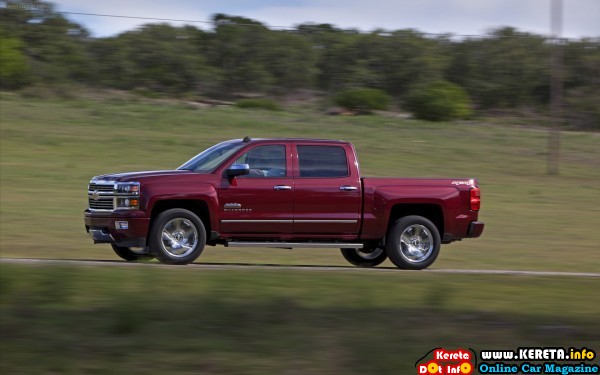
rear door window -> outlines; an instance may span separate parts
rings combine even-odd
[[[334,146],[298,145],[299,176],[309,178],[326,178],[349,177],[349,172],[345,149],[342,147]]]

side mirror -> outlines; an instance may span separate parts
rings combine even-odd
[[[225,176],[229,178],[233,178],[237,176],[244,175],[246,175],[250,173],[250,168],[249,164],[233,164],[226,170],[225,171]]]

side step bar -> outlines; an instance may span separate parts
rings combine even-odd
[[[256,247],[279,248],[291,249],[292,248],[338,248],[336,249],[345,248],[358,248],[363,249],[363,243],[335,243],[327,242],[323,243],[311,242],[257,242],[235,241],[228,241],[225,246],[230,247]]]

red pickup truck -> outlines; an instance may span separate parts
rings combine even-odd
[[[110,243],[117,255],[128,261],[156,258],[163,263],[188,264],[197,259],[206,245],[290,248],[338,248],[346,260],[357,266],[370,267],[378,265],[388,258],[398,267],[404,269],[422,269],[431,265],[438,256],[440,245],[470,237],[480,237],[485,225],[477,220],[480,207],[480,191],[475,179],[360,178],[355,149],[351,143],[333,140],[295,139],[253,139],[245,138],[220,143],[202,152],[175,170],[111,174],[94,177],[88,187],[89,208],[84,211],[85,228],[95,243]]]

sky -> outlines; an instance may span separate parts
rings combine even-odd
[[[201,21],[197,23],[188,23],[204,29],[209,29],[211,16],[216,13],[241,16],[257,20],[271,27],[279,26],[290,27],[306,22],[329,23],[342,28],[355,28],[365,32],[380,28],[388,30],[411,28],[430,33],[451,33],[457,35],[480,35],[500,26],[512,26],[520,30],[542,34],[550,34],[550,0],[251,0],[57,0],[52,2],[57,6],[57,11]],[[600,36],[600,0],[563,0],[562,37],[573,38]],[[96,37],[112,36],[143,24],[160,21],[76,15],[66,15],[71,19],[85,26]],[[186,22],[170,22],[175,25],[182,25]]]

